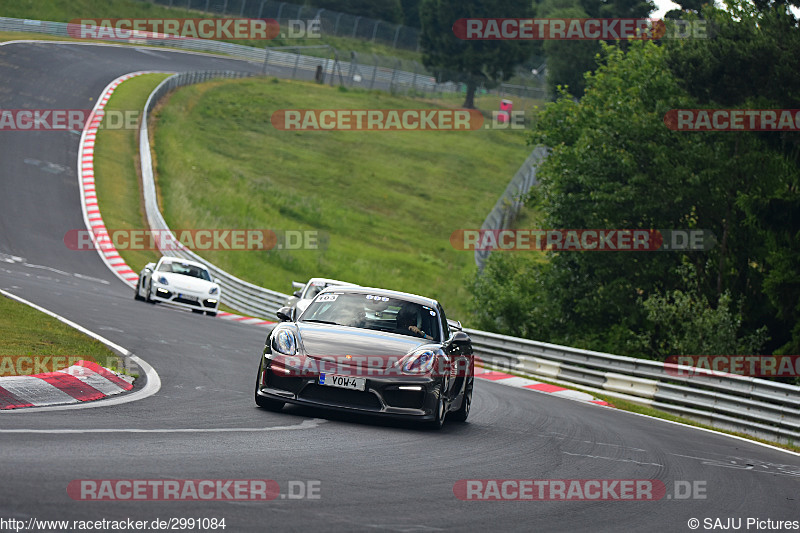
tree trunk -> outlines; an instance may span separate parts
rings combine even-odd
[[[476,91],[477,85],[472,79],[466,83],[466,96],[464,101],[463,108],[468,109],[475,109],[474,102],[474,96]]]

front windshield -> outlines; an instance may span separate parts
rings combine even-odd
[[[326,293],[318,297],[300,317],[300,322],[316,322],[395,333],[440,342],[439,326],[439,318],[436,311],[430,307],[407,301],[368,293],[351,294]]]
[[[208,281],[212,281],[210,275],[206,269],[193,265],[169,261],[163,261],[157,271],[163,272],[167,272],[190,276]]]

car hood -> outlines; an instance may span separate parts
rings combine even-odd
[[[412,337],[377,331],[340,326],[298,323],[297,326],[301,343],[306,355],[316,358],[328,356],[342,356],[346,355],[361,356],[395,356],[385,360],[394,361],[419,347],[430,343],[424,339],[416,339]]]
[[[208,292],[211,287],[215,285],[213,282],[193,277],[180,274],[163,272],[156,272],[152,275],[156,280],[160,279],[162,276],[167,279],[169,286],[172,290],[181,290],[199,292]]]

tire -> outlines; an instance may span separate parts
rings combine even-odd
[[[192,312],[198,314],[203,314],[203,311],[201,310],[195,309],[191,309]]]
[[[153,304],[157,303],[151,298],[151,283],[148,287],[146,294],[145,300],[149,303]]]
[[[458,422],[466,422],[467,418],[468,418],[471,407],[473,391],[473,385],[471,381],[466,386],[461,406],[458,410],[451,413],[449,417]]]
[[[259,407],[270,411],[277,412],[281,411],[285,404],[285,402],[270,399],[262,397],[258,394],[259,388],[259,383],[262,370],[261,364],[259,366],[259,370],[256,378],[255,393],[255,402]]]
[[[217,312],[215,311],[207,311],[206,313],[208,316],[215,317],[217,316]]]
[[[428,423],[428,427],[435,430],[439,430],[443,427],[447,412],[444,398],[443,393],[443,389],[440,385],[439,390],[438,400],[435,413],[435,418]]]
[[[134,296],[135,300],[140,301],[144,301],[145,299],[144,297],[140,296],[139,292],[140,292],[141,278],[137,279],[137,283],[135,288],[135,292]]]

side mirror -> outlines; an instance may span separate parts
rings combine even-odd
[[[467,334],[462,331],[457,331],[453,336],[453,342],[460,344],[468,343],[472,342],[470,338]]]
[[[293,296],[297,298],[300,298],[302,291],[300,290],[296,290],[298,291],[293,292]]]
[[[462,331],[463,327],[460,321],[452,320],[448,319],[447,322],[449,327],[454,330],[457,331]]]
[[[278,318],[281,322],[292,321],[291,314],[292,312],[290,307],[281,307],[276,314]]]

